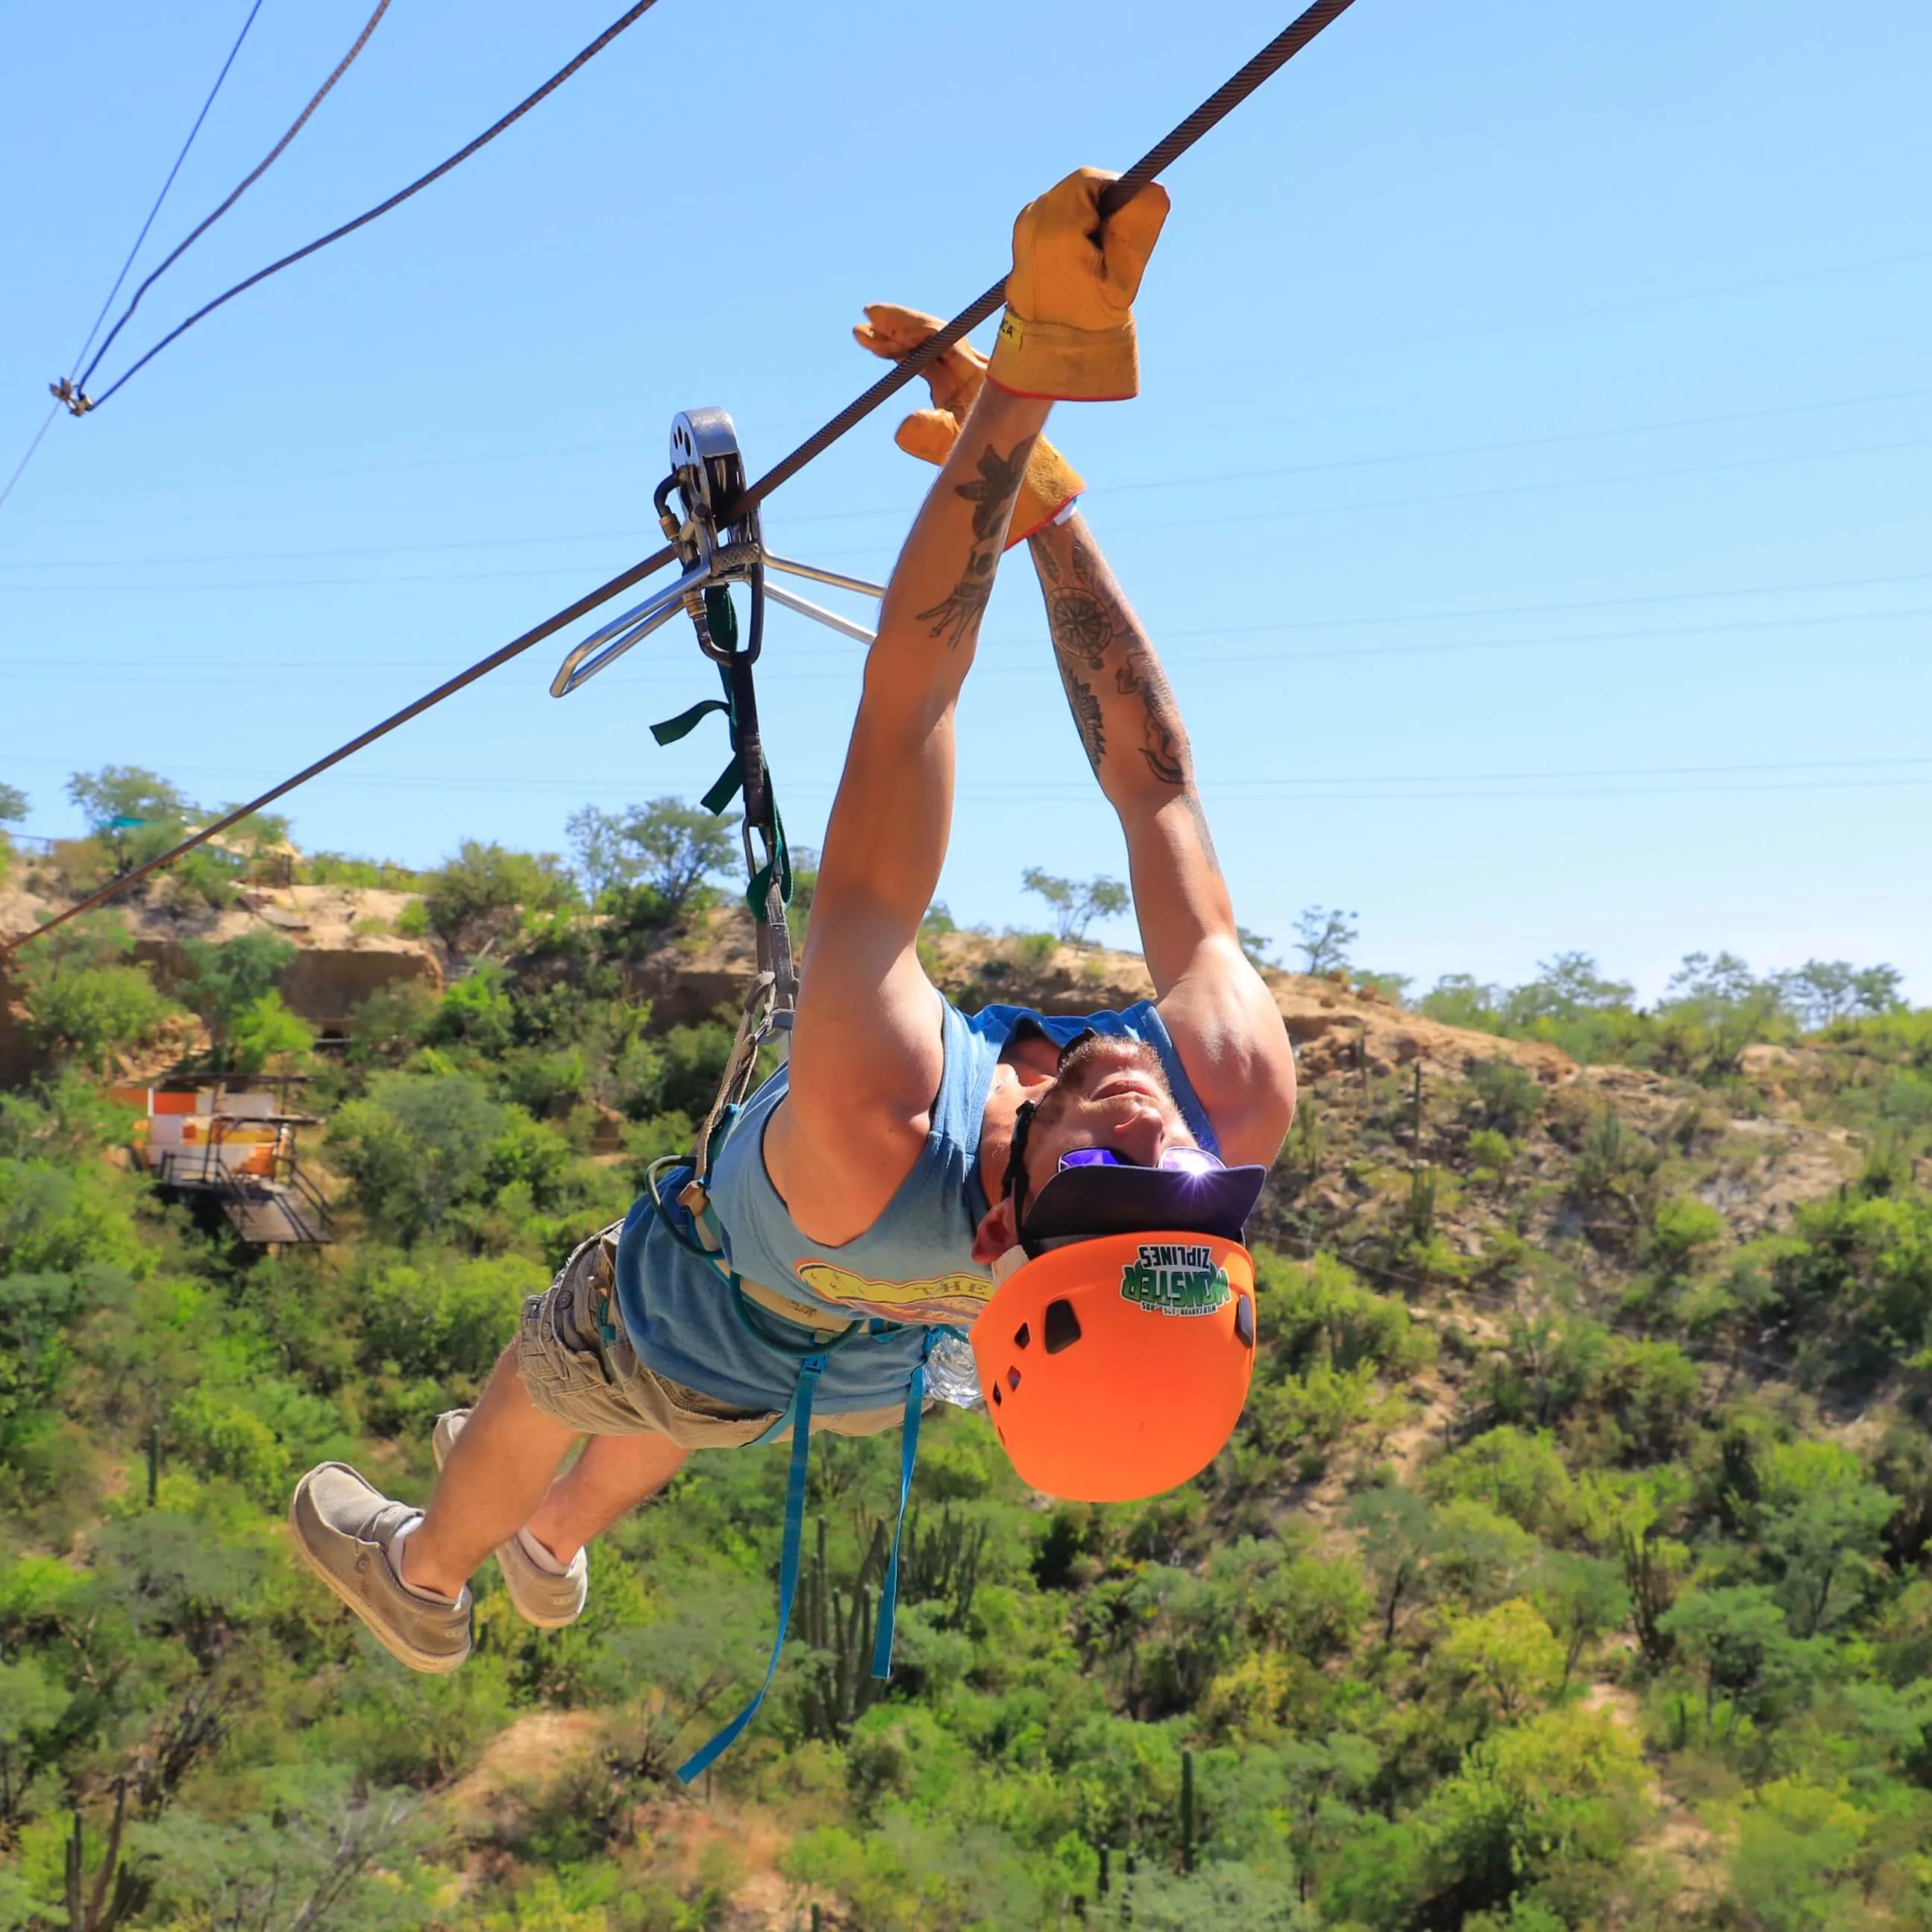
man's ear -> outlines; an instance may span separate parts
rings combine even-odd
[[[977,1226],[972,1250],[972,1259],[980,1265],[989,1267],[1010,1249],[1018,1244],[1018,1228],[1012,1197],[1009,1194],[994,1205]]]

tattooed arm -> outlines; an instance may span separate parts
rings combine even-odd
[[[974,654],[1019,483],[1049,406],[986,386],[914,526],[888,584],[842,778],[825,836],[805,953],[791,1052],[790,1092],[765,1135],[766,1168],[803,1232],[828,1244],[849,1240],[871,1226],[918,1157],[944,1066],[939,1000],[917,961],[915,942],[945,858],[952,818],[955,706]]]
[[[1124,830],[1142,943],[1162,1016],[1229,1158],[1271,1163],[1292,1118],[1294,1091],[1292,1052],[1270,994],[1241,950],[1234,913],[1195,782],[1192,750],[1167,680],[1150,640],[1111,572],[1084,520],[1077,516],[1038,531],[1028,541],[1046,601],[1058,668],[1084,752]]]

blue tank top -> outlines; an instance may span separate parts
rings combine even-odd
[[[812,1241],[799,1229],[766,1172],[761,1150],[765,1126],[788,1090],[788,1068],[778,1069],[745,1103],[714,1163],[710,1196],[731,1272],[826,1312],[827,1327],[862,1321],[872,1330],[832,1354],[818,1400],[828,1412],[886,1406],[899,1400],[933,1326],[968,1328],[994,1290],[991,1270],[971,1260],[974,1234],[989,1207],[979,1172],[985,1108],[1002,1050],[1023,1022],[1060,1046],[1086,1030],[1142,1040],[1155,1048],[1189,1129],[1203,1148],[1219,1153],[1218,1141],[1152,1003],[1084,1016],[1047,1016],[1013,1006],[991,1006],[970,1016],[939,1000],[944,1063],[926,1142],[905,1179],[870,1228],[837,1246]],[[692,1254],[646,1197],[634,1208],[620,1244],[616,1282],[618,1304],[640,1360],[662,1375],[740,1407],[779,1409],[788,1398],[805,1331],[758,1310],[750,1320],[716,1264]]]

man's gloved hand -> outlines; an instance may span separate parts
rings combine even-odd
[[[1132,304],[1170,206],[1168,196],[1158,184],[1150,184],[1104,221],[1099,212],[1100,196],[1114,176],[1083,168],[1024,208],[1014,226],[1013,266],[1006,283],[1007,305],[987,374],[1000,386],[1023,395],[1070,400],[1118,400],[1138,394],[1138,367]]]
[[[938,466],[950,454],[962,423],[986,377],[987,359],[968,344],[962,341],[928,365],[924,371],[935,406],[908,416],[896,433],[895,441],[906,452]],[[1084,481],[1043,436],[1036,442],[1013,512],[1006,548],[1011,548],[1070,508],[1085,488]],[[885,359],[902,360],[944,326],[940,319],[894,304],[874,304],[866,307],[867,320],[853,331],[860,344]]]

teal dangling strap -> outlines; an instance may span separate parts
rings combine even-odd
[[[873,1678],[884,1680],[891,1676],[902,1543],[909,1491],[916,1461],[924,1393],[923,1361],[911,1372],[902,1427],[901,1485],[891,1551],[882,1585],[872,1668]]]
[[[785,1505],[780,1573],[778,1629],[766,1674],[758,1689],[746,1706],[727,1726],[679,1768],[676,1776],[688,1785],[704,1772],[737,1738],[758,1712],[776,1672],[791,1616],[800,1567],[813,1397],[816,1382],[826,1366],[827,1357],[821,1354],[805,1358],[788,1411],[794,1435]],[[781,1417],[760,1441],[781,1430],[786,1418]]]

